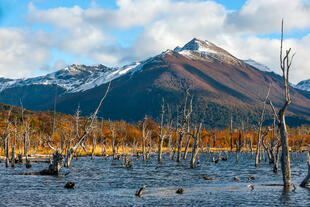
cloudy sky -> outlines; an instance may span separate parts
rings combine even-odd
[[[199,0],[109,0],[75,0],[71,1],[63,0],[0,0],[0,77],[20,78],[42,75],[62,68],[67,65],[75,63],[92,65],[100,63],[110,66],[118,66],[155,55],[167,49],[172,49],[178,46],[182,46],[194,37],[212,42],[225,49],[235,56],[241,59],[253,59],[268,66],[274,71],[279,73],[279,40],[281,19],[284,18],[285,24],[285,48],[291,47],[296,53],[291,74],[291,82],[296,83],[302,80],[310,78],[310,0],[217,0],[213,1]]]

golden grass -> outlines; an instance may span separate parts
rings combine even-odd
[[[30,155],[48,155],[53,153],[53,150],[46,148],[39,148],[35,150],[32,147],[29,152]],[[77,153],[80,156],[90,156],[92,152],[92,146],[90,145],[86,147],[86,151],[82,148],[79,149]],[[121,154],[133,154],[133,148],[129,147],[125,147],[123,152],[123,147],[120,147],[118,153]],[[214,147],[210,149],[210,152],[229,151],[230,151],[230,147]],[[103,155],[103,151],[101,146],[97,146],[94,151],[95,156],[101,156]],[[305,146],[304,146],[300,148],[292,147],[294,148],[289,148],[290,151],[306,151],[309,149]],[[110,147],[106,149],[106,154],[109,155],[113,155],[113,152],[111,147]],[[252,151],[248,148],[242,148],[241,152],[249,152]],[[5,153],[2,147],[0,151],[0,156],[5,156]],[[168,152],[170,148],[166,147],[163,147],[163,152]],[[138,146],[137,150],[140,154],[142,152],[142,148]],[[153,147],[152,152],[157,152],[158,148],[154,148]],[[253,146],[253,152],[257,151],[256,150],[256,146]],[[16,150],[16,155],[20,153],[19,150]],[[9,151],[9,155],[11,156],[11,148]],[[188,152],[191,152],[191,148],[189,148]],[[236,151],[236,147],[235,149],[234,147],[232,151]],[[186,150],[182,147],[182,151]],[[205,149],[204,147],[204,151],[207,151],[206,147]],[[23,151],[20,152],[23,154]]]

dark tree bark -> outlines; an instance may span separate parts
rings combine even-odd
[[[309,183],[310,179],[310,149],[309,149],[307,154],[307,158],[308,172],[307,176],[305,178],[300,185],[302,187],[307,187],[305,186]]]

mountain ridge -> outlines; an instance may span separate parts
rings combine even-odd
[[[73,114],[79,104],[84,115],[90,115],[104,93],[109,81],[113,80],[108,96],[99,115],[106,118],[117,119],[124,119],[128,121],[137,121],[142,119],[146,114],[157,120],[160,113],[160,104],[163,97],[170,106],[182,105],[185,90],[189,88],[194,98],[194,120],[198,121],[204,116],[205,123],[212,127],[227,127],[229,115],[234,114],[234,118],[239,121],[249,119],[251,123],[256,119],[261,107],[261,101],[265,97],[268,86],[272,83],[272,87],[270,96],[276,108],[283,104],[283,82],[281,76],[274,73],[261,71],[257,68],[235,57],[225,50],[209,42],[194,39],[182,47],[178,47],[173,50],[168,50],[160,54],[122,69],[103,68],[98,70],[106,70],[106,77],[99,76],[97,84],[90,85],[95,87],[83,87],[87,90],[68,90],[55,84],[47,85],[29,85],[5,88],[0,94],[0,101],[10,104],[18,105],[21,98],[25,107],[34,110],[52,110],[56,91],[57,91],[57,111],[65,113]],[[297,123],[306,123],[310,116],[310,95],[297,89],[291,88],[293,102],[289,109],[289,116],[304,117]],[[67,78],[72,81],[72,75]],[[88,83],[94,83],[91,79]]]

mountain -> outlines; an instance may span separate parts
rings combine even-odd
[[[251,124],[258,120],[263,100],[270,84],[272,85],[270,97],[276,107],[283,106],[283,82],[282,77],[274,73],[268,73],[261,71],[259,67],[236,58],[232,54],[210,42],[194,39],[181,47],[177,47],[173,50],[168,50],[158,55],[143,61],[119,68],[109,68],[102,65],[94,66],[72,65],[64,69],[48,75],[35,78],[18,80],[0,79],[1,90],[0,101],[9,104],[20,105],[20,99],[25,107],[32,110],[49,110],[53,109],[55,93],[57,93],[57,111],[65,113],[73,114],[79,105],[84,115],[90,115],[96,107],[100,99],[104,95],[109,81],[113,80],[109,93],[98,116],[114,119],[124,119],[131,122],[142,120],[145,114],[158,121],[162,97],[169,104],[174,116],[176,112],[176,105],[182,106],[185,90],[189,89],[194,98],[193,103],[193,122],[198,122],[203,119],[206,125],[210,127],[227,127],[231,113],[234,117],[235,123],[240,123],[241,120],[247,121]],[[294,125],[309,123],[310,111],[310,94],[291,87],[291,94],[293,101],[289,108],[288,123]],[[267,118],[272,118],[270,112]]]
[[[301,90],[308,91],[310,91],[310,79],[301,81],[296,85],[295,84],[295,88],[297,88]]]
[[[0,91],[12,88],[24,87],[34,85],[56,85],[61,88],[67,93],[73,93],[83,91],[99,86],[125,74],[133,69],[138,67],[141,63],[135,63],[119,68],[110,68],[100,64],[100,65],[91,66],[79,65],[74,64],[56,72],[42,76],[33,78],[25,79],[15,79],[17,80],[0,78]]]
[[[272,70],[266,66],[262,64],[255,61],[256,60],[249,59],[247,60],[242,60],[249,65],[250,65],[261,71],[266,72],[272,72]]]

